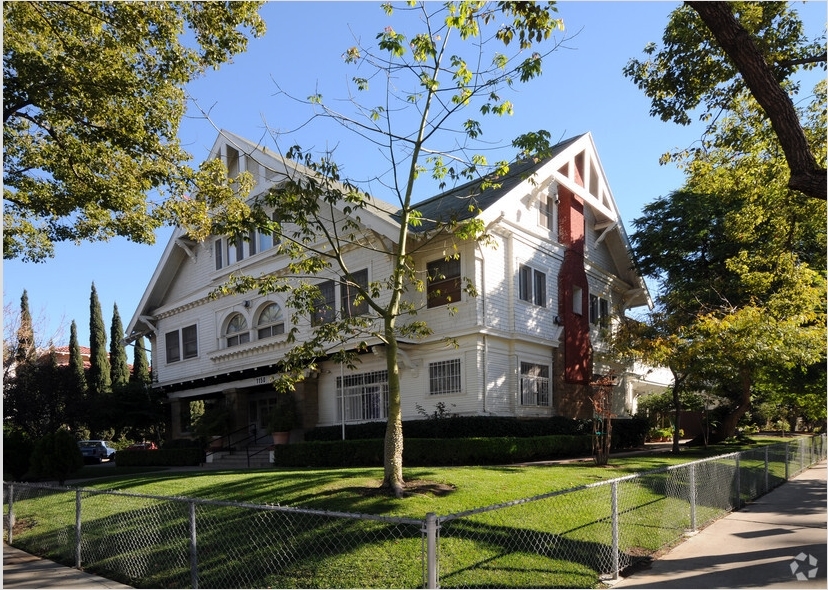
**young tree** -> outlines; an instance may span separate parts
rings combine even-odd
[[[664,32],[662,49],[651,43],[643,50],[650,56],[644,61],[630,60],[624,71],[651,100],[651,114],[681,124],[690,123],[690,112],[703,103],[705,120],[717,117],[720,110],[732,108],[731,100],[748,89],[760,105],[765,116],[771,123],[789,167],[788,187],[820,200],[826,200],[826,169],[802,128],[791,95],[799,91],[794,75],[801,68],[812,68],[821,63],[825,69],[826,55],[824,39],[811,41],[805,37],[802,22],[788,2],[687,2],[672,13]]]
[[[182,148],[176,133],[186,105],[185,85],[211,68],[216,68],[247,48],[248,34],[258,37],[266,31],[258,10],[262,2],[56,2],[34,1],[3,3],[4,212],[3,217],[3,256],[34,261],[53,256],[55,241],[106,240],[117,234],[140,243],[154,243],[154,231],[164,218],[149,199],[154,192],[179,192],[193,173],[186,164],[190,157]]]
[[[497,3],[461,2],[442,5],[423,3],[400,9],[423,29],[407,36],[390,25],[377,35],[377,48],[353,47],[344,52],[346,62],[360,68],[353,81],[356,93],[378,102],[366,105],[354,101],[356,117],[349,117],[329,108],[320,95],[310,96],[309,105],[319,110],[316,116],[332,119],[382,150],[389,172],[376,180],[392,194],[399,209],[392,216],[399,230],[392,244],[359,224],[361,212],[378,206],[354,181],[341,178],[341,170],[329,152],[317,158],[296,145],[285,154],[298,163],[297,172],[242,215],[212,217],[212,233],[242,236],[252,223],[264,231],[280,234],[283,250],[293,259],[285,276],[238,277],[220,292],[285,292],[296,323],[318,316],[311,340],[295,346],[284,358],[285,375],[300,380],[302,371],[324,357],[354,367],[357,352],[368,340],[380,341],[386,361],[389,388],[383,487],[399,497],[403,491],[402,453],[403,445],[398,337],[418,338],[430,333],[429,327],[414,317],[418,308],[404,294],[424,290],[427,277],[415,270],[411,257],[420,249],[444,243],[444,258],[449,261],[457,256],[457,243],[486,238],[473,198],[446,216],[426,218],[416,205],[418,181],[430,177],[442,186],[460,180],[478,180],[484,189],[510,170],[506,160],[493,163],[473,151],[483,129],[476,115],[509,115],[514,105],[502,94],[518,82],[525,83],[540,75],[543,58],[554,49],[543,45],[562,24],[554,15],[555,7],[515,2]],[[365,284],[346,263],[348,250],[366,248],[385,254],[390,268],[387,277]],[[367,311],[357,314],[328,309],[311,277],[336,276],[350,303]],[[541,131],[521,135],[512,143],[524,158],[544,154],[549,146],[549,132]],[[204,210],[227,210],[226,204],[201,195]],[[262,209],[276,208],[285,224],[270,219]],[[371,94],[371,83],[384,83],[379,98]],[[462,288],[474,295],[474,284],[464,279]],[[383,5],[389,16],[395,11],[388,5]],[[290,389],[290,380],[280,385]]]
[[[126,386],[130,379],[130,373],[128,365],[125,347],[123,343],[124,331],[121,319],[118,311],[117,304],[114,305],[110,334],[109,360],[110,364],[110,379],[113,391],[120,391]]]

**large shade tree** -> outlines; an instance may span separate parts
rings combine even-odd
[[[807,368],[825,360],[825,255],[826,251],[825,202],[802,198],[786,184],[785,162],[774,131],[747,92],[732,101],[731,114],[714,123],[705,149],[688,154],[682,164],[688,176],[684,188],[645,207],[643,216],[633,221],[636,232],[631,236],[642,272],[660,281],[659,303],[676,328],[692,335],[699,354],[704,360],[702,376],[728,405],[730,411],[722,420],[718,437],[732,436],[739,419],[749,410],[759,377],[765,381],[764,392],[772,375],[794,371],[808,373]],[[799,115],[818,162],[825,163],[825,83],[820,83],[810,107]]]
[[[645,49],[647,59],[631,59],[624,71],[651,100],[651,114],[684,125],[689,124],[694,113],[700,112],[702,120],[715,121],[721,112],[732,109],[735,99],[748,89],[761,107],[761,112],[771,124],[788,165],[788,187],[815,198],[826,200],[826,169],[801,125],[793,100],[800,90],[796,75],[800,69],[826,66],[825,39],[807,39],[802,22],[791,2],[710,2],[687,2],[671,13],[660,47],[651,42]]]
[[[260,36],[266,28],[258,13],[261,2],[51,2],[31,1],[3,3],[3,184],[3,257],[37,261],[54,255],[54,243],[105,240],[117,235],[139,243],[154,243],[154,230],[166,219],[162,204],[165,192],[180,193],[193,176],[176,133],[186,106],[185,85],[210,68],[216,68],[247,48],[248,35]]]
[[[281,248],[293,259],[284,275],[260,277],[238,277],[221,292],[285,292],[297,326],[319,315],[311,339],[293,348],[282,361],[285,376],[279,384],[288,387],[317,361],[327,358],[354,367],[358,350],[369,342],[382,344],[388,375],[388,417],[385,442],[383,487],[399,496],[403,491],[402,453],[403,443],[398,338],[419,338],[430,334],[429,326],[414,317],[420,307],[404,294],[424,291],[427,277],[416,269],[412,258],[419,248],[433,247],[439,237],[446,260],[457,257],[457,243],[484,238],[473,200],[465,204],[473,214],[426,220],[416,206],[421,183],[426,180],[428,189],[464,179],[492,183],[509,169],[508,161],[517,152],[524,156],[542,154],[548,147],[549,134],[541,130],[524,134],[514,141],[512,155],[494,163],[474,151],[482,131],[480,116],[510,114],[514,107],[506,95],[512,86],[540,76],[544,57],[553,50],[552,33],[563,26],[551,4],[465,2],[440,4],[426,2],[397,9],[384,6],[389,16],[402,17],[400,26],[389,26],[376,35],[376,47],[355,46],[344,52],[345,61],[359,68],[353,80],[353,116],[331,109],[322,97],[314,94],[307,102],[314,116],[333,121],[366,140],[372,151],[379,149],[378,166],[387,163],[387,173],[375,182],[386,189],[388,201],[396,202],[399,231],[394,241],[381,239],[359,223],[363,211],[376,206],[371,196],[343,174],[332,153],[315,154],[296,145],[286,150],[278,140],[276,149],[298,163],[296,173],[245,211],[229,204],[239,196],[230,188],[194,199],[182,208],[183,217],[204,221],[209,210],[223,213],[210,217],[209,233],[245,235],[251,224],[281,237]],[[362,247],[387,256],[389,272],[367,284],[346,264],[347,251]],[[316,285],[318,276],[335,279],[359,313],[327,309]],[[205,229],[182,220],[192,235],[205,237]],[[273,221],[266,212],[275,207],[281,217]],[[462,287],[472,295],[475,287],[465,279]],[[405,26],[420,28],[403,34]],[[457,301],[447,303],[448,313]]]

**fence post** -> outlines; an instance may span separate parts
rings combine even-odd
[[[426,518],[426,546],[427,574],[426,587],[431,589],[438,588],[438,570],[437,547],[437,537],[438,525],[436,513],[427,513]]]
[[[619,546],[620,542],[619,535],[619,521],[618,498],[618,481],[613,481],[611,485],[612,523],[612,556],[613,562],[612,566],[613,574],[613,579],[618,579],[620,567],[619,560]]]
[[[9,482],[8,487],[8,544],[12,546],[13,540],[13,531],[15,522],[14,509],[14,484]]]
[[[785,460],[784,458],[785,466],[785,481],[789,481],[789,444],[787,441],[784,443],[785,447]]]
[[[75,567],[80,570],[82,566],[81,544],[82,530],[81,524],[82,520],[82,512],[81,508],[82,504],[82,493],[79,488],[76,492],[75,506],[76,510],[75,525]]]
[[[769,445],[764,446],[764,491],[766,494],[769,490]]]
[[[198,589],[198,571],[197,548],[196,519],[195,502],[190,500],[189,504],[190,554],[191,586],[194,589]]]
[[[695,464],[690,464],[689,469],[689,480],[690,520],[691,532],[695,533],[697,529],[696,522],[696,503],[697,499],[696,480],[696,475]]]
[[[736,461],[736,470],[735,474],[736,484],[736,495],[735,510],[740,510],[741,506],[741,491],[740,468],[740,461],[741,453],[737,453],[735,461]]]
[[[799,454],[800,460],[800,473],[804,472],[805,468],[804,459],[804,454],[805,448],[804,444],[805,440],[801,438],[798,441],[798,445],[800,450]]]

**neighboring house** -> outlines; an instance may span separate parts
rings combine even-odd
[[[478,205],[492,244],[460,243],[458,260],[446,261],[443,249],[449,241],[415,251],[414,263],[424,273],[438,268],[446,279],[425,289],[450,294],[457,313],[448,314],[444,301],[410,288],[406,296],[424,308],[416,315],[433,329],[432,337],[400,343],[403,419],[418,418],[418,406],[430,413],[440,401],[454,414],[535,417],[561,415],[575,418],[592,417],[590,380],[611,370],[619,377],[614,412],[623,417],[634,405],[640,375],[610,361],[601,333],[629,308],[651,305],[648,291],[631,258],[630,246],[590,133],[559,143],[547,160],[514,165],[498,189],[478,190],[479,183],[466,184],[418,204],[425,219],[437,219],[453,213],[467,217],[470,198]],[[198,244],[176,229],[127,329],[128,341],[144,335],[150,339],[156,383],[170,401],[172,437],[187,436],[191,401],[222,402],[233,408],[236,429],[255,424],[262,435],[275,394],[270,382],[288,345],[290,313],[281,294],[209,297],[233,273],[256,275],[281,271],[289,260],[275,250],[273,236],[253,232],[244,239],[215,236]],[[297,388],[305,428],[386,419],[387,381],[382,346],[375,340],[354,371],[326,360]],[[222,157],[232,176],[247,170],[258,183],[251,196],[262,193],[298,166],[229,132],[221,132],[209,157]],[[399,228],[393,206],[375,200],[359,214],[366,239],[396,241]],[[358,269],[365,284],[389,276],[389,260],[368,249],[353,249],[346,253],[350,269]],[[346,310],[348,297],[332,273],[315,279],[332,310]],[[475,298],[460,289],[460,277],[471,277],[479,293]],[[326,321],[323,312],[299,325],[298,339],[309,333],[312,322]],[[453,339],[457,347],[446,346],[445,338]]]

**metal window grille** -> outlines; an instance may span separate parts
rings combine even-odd
[[[461,392],[461,382],[460,359],[451,359],[453,360],[433,362],[429,364],[429,393],[432,395],[441,395]]]
[[[388,395],[388,376],[386,370],[349,375],[342,377],[337,377],[336,383],[337,391],[337,421],[342,422],[343,405],[345,414],[344,422],[357,422],[387,419]]]
[[[549,385],[549,367],[545,365],[521,362],[520,371],[520,385],[521,405],[550,406]]]

